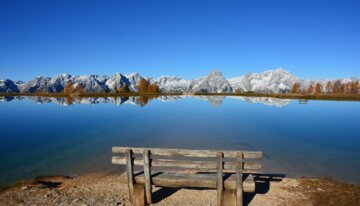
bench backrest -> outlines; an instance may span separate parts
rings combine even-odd
[[[236,159],[241,159],[241,163],[240,170],[245,170],[245,172],[250,172],[261,168],[261,164],[258,160],[262,158],[262,152],[258,151],[230,151],[226,150],[222,151],[214,150],[200,150],[178,149],[148,148],[113,147],[112,152],[121,156],[112,156],[112,163],[115,164],[126,165],[131,160],[131,165],[138,166],[143,166],[148,164],[151,168],[157,167],[155,171],[177,170],[182,169],[208,172],[215,171],[219,168],[219,158],[221,158],[223,172],[234,172],[237,168],[237,163]]]

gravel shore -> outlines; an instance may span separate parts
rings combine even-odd
[[[76,206],[95,205],[103,206],[110,205],[121,205],[126,206],[131,204],[128,199],[127,185],[119,183],[119,174],[109,173],[95,173],[72,178],[60,176],[56,177],[41,177],[33,180],[21,181],[10,187],[2,189],[0,193],[0,206],[17,205],[72,205]],[[283,178],[283,179],[268,181],[264,180],[257,183],[257,190],[255,194],[246,194],[244,199],[245,205],[307,205],[360,205],[360,186],[342,183],[327,178],[321,179],[302,178],[298,179]],[[182,189],[163,188],[153,187],[153,193],[154,205],[180,205],[209,206],[216,205],[216,190]]]

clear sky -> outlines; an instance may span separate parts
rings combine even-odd
[[[142,1],[130,0],[104,1],[82,0],[0,0],[0,79],[6,78],[28,80],[38,75],[53,76],[63,72],[76,75],[87,74],[104,74],[109,75],[115,72],[127,73],[138,72],[145,76],[175,75],[187,78],[203,76],[215,69],[219,69],[227,77],[239,76],[245,73],[262,71],[281,67],[302,78],[318,79],[323,78],[360,76],[360,1],[356,0],[262,0],[235,1],[185,0],[152,0]]]

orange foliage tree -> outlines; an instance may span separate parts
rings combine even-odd
[[[317,83],[315,87],[315,93],[317,94],[321,94],[322,92],[321,84],[319,83]]]
[[[292,87],[291,93],[300,93],[300,83],[294,83]]]
[[[312,84],[310,84],[306,91],[307,94],[312,94],[314,92],[314,88]]]
[[[73,91],[73,83],[71,82],[69,82],[65,84],[63,92],[65,94],[71,94]]]
[[[119,93],[129,93],[130,91],[129,87],[127,86],[129,85],[126,85],[122,87],[117,89],[116,92]]]
[[[351,89],[352,91],[352,86],[354,82],[348,82],[350,83],[346,83],[344,86],[344,93],[347,94],[352,94],[352,93]]]
[[[358,94],[360,86],[359,83],[358,79],[357,81],[353,81],[346,84],[345,85],[345,93],[350,94]]]
[[[360,83],[357,79],[357,81],[352,82],[351,89],[350,88],[351,94],[359,94],[360,92]]]
[[[146,93],[148,90],[149,82],[145,79],[141,78],[138,84],[138,92],[141,93]]]
[[[83,94],[84,90],[83,86],[81,85],[83,84],[77,84],[77,85],[75,89],[75,93],[79,94]]]
[[[241,94],[242,93],[240,88],[236,88],[238,89],[235,89],[235,93],[237,94]]]
[[[326,86],[325,89],[326,87],[326,92],[329,93],[331,93],[333,88],[332,84],[330,83],[332,82],[327,82]]]
[[[141,78],[138,84],[138,92],[141,93],[158,93],[160,90],[158,85],[154,83],[155,84],[150,84],[148,81],[148,80]]]
[[[153,93],[158,93],[159,91],[159,86],[158,85],[154,83],[155,84],[150,84],[148,87],[148,92]]]
[[[333,88],[333,92],[334,94],[341,93],[342,89],[342,85],[340,80],[336,80],[334,83]]]

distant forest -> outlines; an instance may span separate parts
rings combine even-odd
[[[342,83],[339,79],[332,84],[329,80],[326,84],[324,89],[320,83],[312,84],[311,84],[306,88],[301,89],[303,88],[302,87],[300,83],[294,83],[290,92],[294,94],[359,94],[360,92],[360,85],[359,81],[354,81],[347,83]]]

